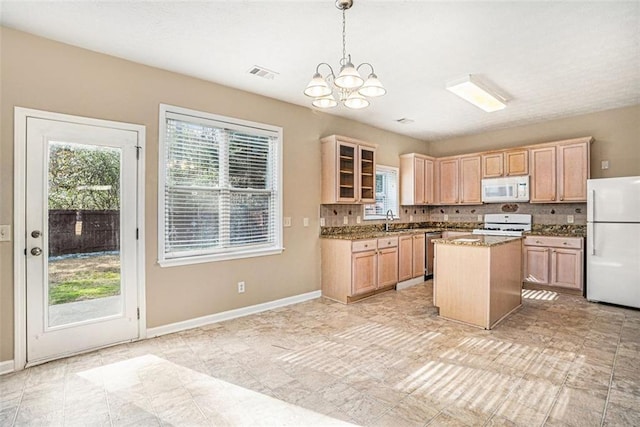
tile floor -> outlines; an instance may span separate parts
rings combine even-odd
[[[125,344],[50,363],[0,377],[0,425],[136,425],[343,425],[347,423],[376,426],[503,425],[596,426],[603,425],[640,426],[640,311],[588,303],[580,297],[529,292],[522,308],[490,332],[439,319],[433,306],[431,281],[405,290],[385,293],[350,306],[319,299],[259,314],[135,343]]]

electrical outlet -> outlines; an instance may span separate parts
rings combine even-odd
[[[478,215],[477,217],[477,221],[479,222],[483,222],[483,215]]]
[[[444,221],[448,221],[449,217],[448,214],[444,214],[443,219]]]
[[[283,226],[286,227],[291,227],[292,223],[292,218],[290,217],[284,217],[283,220]]]
[[[609,167],[609,161],[607,160],[603,160],[601,163],[601,169],[604,170],[608,169]]]
[[[348,216],[344,216],[343,219],[343,223],[344,225],[348,225],[349,221],[348,220]]]
[[[410,215],[409,220],[409,222],[413,222],[414,218],[413,219],[413,215]]]
[[[567,215],[567,223],[569,224],[573,224],[574,222],[574,215]]]
[[[356,223],[359,224],[361,223],[361,216],[357,216],[356,219]]]
[[[305,218],[307,217],[303,218],[303,226],[305,227],[309,227],[309,218]]]
[[[325,218],[323,217],[321,218],[320,219],[320,226],[323,227],[325,226]]]
[[[9,225],[0,225],[0,241],[11,241],[11,226]]]
[[[237,285],[238,289],[238,293],[244,293],[245,291],[245,282],[243,281],[239,281]]]

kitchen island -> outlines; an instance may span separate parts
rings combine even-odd
[[[490,329],[521,305],[522,273],[522,237],[517,237],[470,235],[433,240],[435,244],[434,305],[439,308],[440,317],[458,321],[486,329]]]

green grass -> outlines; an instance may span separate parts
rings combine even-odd
[[[53,305],[85,300],[96,299],[120,294],[120,273],[111,271],[95,271],[91,272],[84,272],[75,276],[51,285],[49,292],[49,304]]]

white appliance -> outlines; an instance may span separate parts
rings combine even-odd
[[[482,179],[482,202],[487,203],[520,202],[525,202],[529,201],[529,176],[515,176],[517,177],[494,178],[488,178]]]
[[[473,230],[471,234],[484,235],[507,236],[522,236],[523,232],[531,231],[532,216],[528,214],[485,214],[484,219],[485,223],[483,228]]]
[[[591,301],[607,302],[631,307],[640,308],[640,176],[602,179],[592,179],[587,181],[587,299]]]

